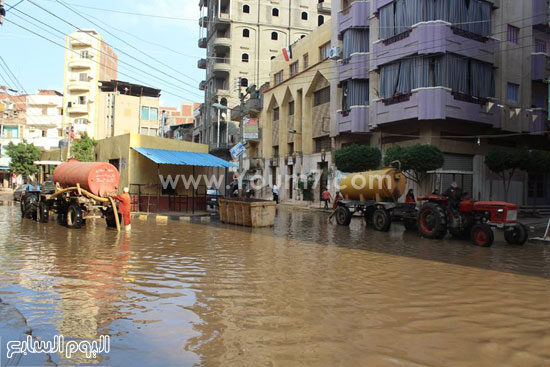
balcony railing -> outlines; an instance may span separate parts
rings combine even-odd
[[[531,79],[536,81],[540,81],[544,80],[550,76],[550,57],[545,53],[533,53],[531,56],[532,68],[531,75]]]
[[[354,1],[348,8],[343,10],[339,12],[338,19],[338,31],[340,35],[348,28],[357,27],[368,27],[370,24],[369,16],[370,16],[370,1]]]

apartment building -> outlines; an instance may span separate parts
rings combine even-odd
[[[33,144],[41,149],[46,150],[59,147],[60,140],[64,138],[64,132],[62,127],[63,109],[63,94],[54,90],[39,90],[38,93],[26,96],[26,121],[23,131],[23,136],[26,141]]]
[[[303,199],[320,201],[320,188],[327,186],[329,168],[332,164],[332,145],[330,135],[330,82],[333,72],[329,58],[331,34],[331,22],[329,19],[325,24],[292,45],[292,57],[288,62],[284,55],[280,54],[271,61],[271,77],[269,89],[263,91],[263,108],[259,118],[262,129],[261,151],[264,158],[264,179],[270,184],[277,184],[280,188],[280,199],[285,200],[299,200]],[[320,184],[314,189],[301,190],[298,186],[298,176],[305,178],[312,173],[320,174]],[[277,177],[283,178],[287,182],[276,182]]]
[[[14,95],[7,92],[8,91],[7,87],[0,87],[0,158],[7,158],[5,148],[10,142],[17,144],[21,142],[23,138],[24,127],[26,121],[27,99],[27,95]]]
[[[445,166],[433,175],[429,187],[417,188],[423,191],[445,188],[455,180],[476,199],[502,199],[502,183],[484,166],[484,155],[491,148],[548,148],[547,88],[543,81],[550,76],[549,54],[550,32],[547,0],[516,1],[512,0],[388,0],[358,1],[342,0],[332,3],[333,21],[332,46],[340,49],[340,60],[332,62],[337,74],[332,83],[332,118],[331,135],[335,137],[337,147],[352,143],[369,144],[385,150],[395,144],[405,145],[427,143],[439,146],[445,154]],[[512,183],[513,202],[526,205],[537,198],[537,202],[550,202],[549,176],[517,174]]]
[[[99,82],[105,80],[117,80],[117,73],[118,59],[116,54],[108,44],[104,41],[99,33],[94,30],[83,30],[69,34],[66,38],[66,44],[64,78],[64,101],[65,113],[63,119],[63,126],[72,128],[77,139],[83,132],[97,139],[101,139],[98,115],[98,105],[97,100],[100,89]]]
[[[161,110],[159,106],[160,100],[161,90],[149,87],[117,80],[99,81],[99,91],[97,95],[97,113],[96,136],[98,140],[130,133],[153,136],[159,136],[160,130],[160,122]]]
[[[200,108],[201,103],[187,102],[182,102],[179,108],[177,107],[161,107],[162,112],[161,119],[161,124],[165,129],[164,136],[168,138],[186,141],[194,141],[195,123],[196,122],[195,115],[195,110]]]
[[[307,35],[330,18],[330,1],[280,0],[265,2],[254,2],[227,0],[201,0],[199,5],[201,9],[199,47],[206,49],[206,58],[198,60],[198,67],[206,71],[206,79],[200,83],[200,89],[205,91],[205,100],[204,107],[201,111],[201,125],[199,137],[201,142],[209,144],[211,150],[226,149],[230,139],[224,135],[235,128],[227,128],[226,123],[232,124],[229,118],[224,119],[214,106],[217,103],[226,106],[234,106],[239,104],[239,95],[242,90],[252,84],[259,86],[269,81],[270,60],[279,54],[284,47]]]

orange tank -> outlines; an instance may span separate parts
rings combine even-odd
[[[78,184],[84,189],[98,196],[105,196],[110,193],[117,191],[120,180],[120,176],[118,171],[112,164],[101,162],[81,162],[75,160],[71,160],[61,164],[53,171],[53,180],[63,188],[74,187]]]

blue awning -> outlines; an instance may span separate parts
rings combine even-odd
[[[9,167],[7,166],[0,166],[0,170],[9,171]]]
[[[230,168],[237,167],[236,165],[207,153],[202,153],[183,151],[176,151],[159,149],[145,148],[137,148],[133,147],[134,150],[156,163],[158,164],[177,165],[199,166],[210,167]]]

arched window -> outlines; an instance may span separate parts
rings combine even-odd
[[[248,83],[249,83],[247,78],[241,78],[241,87],[248,87]]]
[[[224,106],[227,106],[228,102],[226,98],[225,97],[221,99],[220,104]]]
[[[277,17],[279,16],[279,12],[278,8],[273,8],[272,11],[272,16]]]
[[[243,13],[250,13],[250,6],[246,4],[244,5],[243,6]]]
[[[242,36],[245,38],[249,38],[250,34],[250,30],[245,28],[244,30],[243,28]]]
[[[247,53],[243,53],[242,56],[242,62],[249,62],[249,55]]]
[[[318,26],[320,26],[324,24],[324,17],[323,15],[319,15],[318,18]]]
[[[301,15],[301,19],[304,20],[308,20],[308,13],[306,12],[302,12]]]
[[[274,32],[271,33],[271,39],[274,40],[278,40],[278,33],[274,31]]]
[[[305,35],[301,35],[300,38],[301,39],[305,38],[307,36]]]

